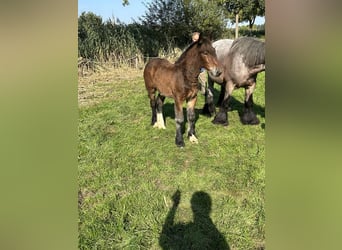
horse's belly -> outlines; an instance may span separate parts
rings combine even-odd
[[[172,90],[172,89],[166,86],[159,86],[158,89],[159,93],[164,96],[169,97],[173,97]]]

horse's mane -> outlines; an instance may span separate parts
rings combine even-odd
[[[181,63],[184,59],[188,52],[191,48],[198,44],[198,41],[194,41],[196,42],[192,42],[187,48],[176,61],[175,63]]]
[[[176,61],[175,63],[180,63],[184,60],[186,56],[193,47],[198,45],[199,44],[203,44],[208,43],[206,44],[211,44],[210,40],[207,38],[200,35],[200,38],[196,41],[191,43],[189,46],[181,55]]]
[[[240,55],[242,55],[243,60],[245,64],[249,67],[252,67],[256,65],[263,64],[265,63],[265,43],[262,41],[258,39],[250,37],[243,37],[236,39],[233,43],[229,51],[229,57],[233,58],[234,57]]]

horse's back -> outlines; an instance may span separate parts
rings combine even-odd
[[[253,37],[243,37],[236,39],[232,45],[229,55],[230,57],[234,58],[243,56],[244,60],[244,62],[248,67],[252,67],[259,64],[264,64],[265,62],[265,42]]]
[[[149,74],[153,74],[152,75],[156,73],[156,71],[160,70],[164,70],[165,71],[170,70],[173,66],[173,64],[168,61],[168,60],[160,58],[153,58],[149,60],[149,61],[146,65],[144,71],[144,76]]]
[[[212,45],[215,49],[218,59],[221,63],[224,61],[224,57],[228,55],[230,49],[234,41],[233,39],[222,39],[220,40],[214,41]]]
[[[251,78],[255,78],[257,74],[265,69],[265,43],[257,38],[249,37],[242,37],[237,39],[236,39],[232,45],[228,55],[229,61],[229,67],[230,75],[234,80],[238,86],[242,86]]]
[[[156,73],[162,69],[170,67],[170,63],[165,59],[159,58],[153,58],[149,60],[145,67],[144,72],[144,78],[146,87],[148,87],[148,85],[151,85],[154,81],[154,79],[156,75]]]
[[[219,40],[218,40],[212,43],[212,45],[215,49],[215,50],[219,49],[220,50],[228,50],[229,52],[229,49],[234,41],[233,39],[221,39]]]
[[[168,61],[168,60],[160,58],[152,58],[146,65],[144,71],[144,77],[145,85],[147,89],[156,89],[165,96],[171,97],[173,92],[173,88],[175,87],[177,81],[176,80],[179,76],[179,71],[177,67],[173,64]]]

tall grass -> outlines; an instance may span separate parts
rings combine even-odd
[[[210,217],[214,226],[232,249],[263,249],[265,245],[265,213],[264,202],[265,180],[265,101],[264,97],[265,85],[264,73],[259,74],[254,98],[257,109],[257,115],[261,122],[259,126],[245,126],[240,123],[238,112],[242,110],[244,93],[242,89],[234,91],[232,103],[233,110],[229,112],[230,125],[226,127],[212,125],[211,119],[201,115],[200,110],[204,102],[204,97],[200,95],[196,107],[196,128],[200,144],[191,144],[185,139],[186,147],[180,150],[174,143],[175,127],[172,99],[166,99],[164,107],[167,128],[163,130],[154,129],[150,125],[151,113],[141,71],[141,77],[126,79],[116,78],[108,82],[96,82],[95,85],[104,86],[108,94],[106,100],[93,105],[80,107],[79,114],[79,249],[158,249],[167,248],[159,242],[163,237],[162,232],[165,221],[173,205],[172,198],[176,191],[180,190],[180,203],[175,211],[174,224],[187,229],[186,235],[205,246],[211,240],[194,230],[194,215],[190,200],[197,191],[204,191],[210,198],[212,203]],[[184,245],[188,242],[186,238],[179,238],[179,244]]]
[[[117,23],[112,20],[108,20],[104,23],[101,17],[89,12],[87,13],[82,13],[78,20],[78,55],[89,60],[103,62],[111,62],[118,66],[128,63],[130,59],[142,55],[135,37],[134,36],[134,32],[126,25],[121,23]]]

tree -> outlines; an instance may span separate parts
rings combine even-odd
[[[237,39],[238,35],[238,28],[239,20],[244,21],[248,21],[250,29],[253,27],[255,20],[256,16],[264,16],[265,12],[265,4],[264,0],[221,0],[221,3],[225,8],[228,12],[228,16],[232,21],[232,23],[235,23],[235,36]]]
[[[197,31],[203,33],[213,39],[221,37],[226,27],[226,21],[223,8],[217,5],[217,1],[199,0],[155,0],[147,4],[147,11],[140,19],[143,25],[153,31],[154,35],[154,42],[157,40],[161,48],[166,49],[176,47],[186,47],[190,42],[192,32]]]
[[[224,9],[219,5],[217,1],[203,0],[194,0],[190,1],[185,1],[185,7],[188,13],[189,17],[189,25],[193,31],[198,31],[203,33],[213,39],[221,38],[226,29],[227,21],[225,17]]]
[[[159,45],[162,49],[167,50],[175,46],[182,46],[185,42],[189,35],[187,26],[188,26],[188,17],[185,11],[184,6],[182,0],[156,0],[147,4],[147,10],[145,14],[140,19],[143,25],[148,28],[154,33],[153,38],[156,41],[158,41]]]
[[[248,0],[247,2],[246,0],[246,5],[243,9],[241,16],[241,20],[244,21],[248,21],[250,30],[252,29],[256,18],[256,16],[264,16],[265,14],[265,4],[264,0]]]

